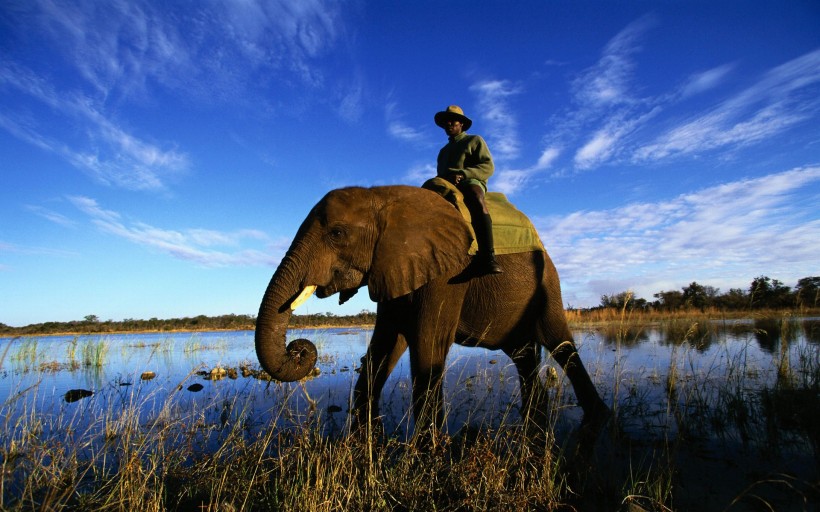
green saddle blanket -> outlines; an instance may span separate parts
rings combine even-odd
[[[545,251],[544,247],[536,230],[529,219],[510,202],[503,193],[495,192],[488,192],[485,196],[485,201],[492,219],[493,227],[494,249],[496,254],[507,254],[536,251]],[[451,183],[441,178],[436,177],[425,182],[422,187],[435,192],[442,196],[459,210],[470,228],[472,234],[471,216],[464,202],[462,193]],[[477,246],[473,232],[473,240],[470,250],[470,254],[475,254]]]

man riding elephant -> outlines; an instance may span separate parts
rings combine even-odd
[[[450,140],[439,152],[437,160],[437,176],[449,181],[462,192],[465,204],[469,210],[478,248],[473,264],[473,270],[480,274],[497,274],[503,271],[495,259],[492,229],[492,221],[485,202],[485,194],[487,190],[487,181],[494,171],[494,165],[490,151],[484,139],[478,135],[470,135],[466,133],[473,123],[459,106],[452,105],[434,115],[435,123],[444,130]]]

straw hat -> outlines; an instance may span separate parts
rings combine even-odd
[[[438,126],[443,128],[445,123],[448,119],[455,118],[462,122],[463,130],[466,131],[472,126],[472,122],[469,118],[465,116],[463,111],[458,105],[450,105],[445,110],[435,114],[435,122]]]

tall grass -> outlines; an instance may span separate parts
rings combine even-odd
[[[415,439],[386,438],[350,435],[330,436],[322,435],[323,414],[289,411],[284,404],[266,411],[265,422],[277,428],[248,428],[259,422],[250,397],[238,394],[219,400],[218,407],[230,412],[223,422],[210,422],[210,411],[180,405],[178,393],[168,396],[157,414],[145,422],[146,403],[162,398],[153,393],[121,395],[113,391],[95,396],[85,403],[86,413],[62,405],[48,412],[36,409],[25,392],[3,408],[22,407],[22,414],[7,415],[0,446],[4,478],[0,506],[4,510],[81,509],[92,510],[235,510],[258,509],[287,510],[422,510],[467,508],[485,510],[538,507],[552,509],[567,491],[553,455],[528,453],[522,431],[512,426],[498,431],[478,431],[456,438],[444,435],[437,451],[424,450]],[[282,403],[301,391],[299,386],[277,385]],[[93,410],[94,421],[84,421]]]
[[[82,356],[82,363],[84,367],[100,368],[104,366],[109,349],[109,341],[105,338],[102,337],[98,338],[87,338],[84,342],[81,348]]]
[[[715,344],[705,355],[702,351],[718,334],[713,327],[677,317],[662,325],[672,356],[660,366],[636,374],[626,368],[627,346],[644,335],[624,309],[603,349],[616,351],[615,368],[602,369],[586,361],[599,384],[618,410],[615,427],[587,450],[580,450],[576,405],[563,377],[546,364],[543,370],[544,394],[538,398],[546,444],[534,444],[531,424],[524,422],[516,393],[498,400],[516,376],[513,368],[470,367],[463,361],[449,361],[448,378],[463,384],[462,389],[449,388],[446,404],[452,434],[438,432],[434,448],[400,430],[412,424],[407,410],[400,410],[397,428],[382,435],[326,428],[333,419],[320,397],[308,397],[304,384],[277,384],[254,379],[252,371],[237,388],[213,387],[208,401],[191,401],[186,389],[195,372],[167,387],[137,383],[133,387],[105,386],[92,397],[68,405],[57,396],[40,400],[37,387],[15,390],[0,405],[0,509],[5,510],[549,510],[714,510],[799,510],[820,495],[815,473],[753,473],[735,460],[774,462],[811,450],[820,459],[820,430],[815,413],[820,407],[820,348],[808,342],[796,349],[787,342],[807,325],[793,318],[779,318],[771,361],[751,361],[748,349],[734,350]],[[385,401],[409,405],[409,385],[404,380],[385,390]],[[105,363],[104,338],[91,344],[89,360]],[[4,349],[0,365],[8,354],[30,358],[31,350]],[[708,484],[724,479],[720,496]],[[750,331],[750,345],[761,334]]]

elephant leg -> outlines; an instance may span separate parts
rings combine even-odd
[[[589,375],[572,340],[568,337],[565,341],[545,345],[550,349],[551,355],[560,366],[570,381],[579,404],[584,412],[584,423],[598,423],[608,418],[610,414],[610,410],[602,400]]]
[[[354,430],[363,425],[367,425],[380,418],[379,401],[383,388],[390,374],[407,348],[407,343],[403,335],[399,333],[398,322],[390,315],[384,315],[380,312],[368,350],[363,359],[359,377],[354,388],[354,397],[353,412]]]
[[[516,366],[519,378],[522,406],[521,413],[529,434],[534,428],[536,437],[545,437],[548,425],[548,396],[546,388],[542,384],[538,375],[541,364],[541,355],[540,346],[533,342],[528,342],[513,349],[504,349],[505,353],[509,356]]]
[[[421,435],[440,431],[444,423],[443,400],[443,377],[447,352],[449,347],[437,344],[432,344],[424,347],[410,347],[411,361],[413,408],[416,433]]]
[[[444,424],[443,395],[443,376],[448,352],[454,341],[463,296],[453,296],[452,294],[438,295],[434,291],[426,290],[417,297],[415,305],[418,322],[408,335],[407,341],[410,349],[414,417],[416,434],[421,435],[433,434],[432,439],[440,431]]]

